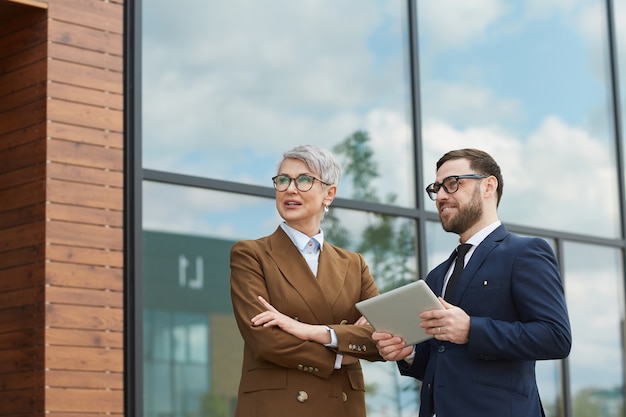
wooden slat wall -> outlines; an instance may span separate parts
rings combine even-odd
[[[15,2],[10,11],[20,11],[5,22],[1,15],[6,5],[0,7],[0,358],[0,416],[44,416],[84,417],[92,415],[123,415],[123,64],[123,2],[114,0],[50,0],[37,2]]]
[[[88,0],[50,0],[48,27],[48,104],[46,261],[46,368],[46,411],[52,415],[67,416],[97,413],[123,414],[123,108],[123,4],[118,1]]]

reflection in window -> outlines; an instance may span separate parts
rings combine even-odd
[[[230,417],[234,411],[240,372],[242,343],[233,317],[229,294],[229,251],[234,242],[253,233],[265,233],[275,227],[274,201],[147,182],[144,185],[143,279],[144,335],[144,408],[146,417],[174,417],[190,415],[204,417]],[[258,213],[258,217],[251,219],[248,212]],[[263,223],[272,225],[267,229],[263,227]]]
[[[560,365],[561,361],[552,360],[550,361],[538,361],[536,364],[536,378],[540,396],[546,417],[559,417],[563,415],[563,405],[561,369]]]
[[[170,0],[144,0],[143,4],[142,61],[142,94],[143,164],[145,168],[260,185],[267,185],[282,152],[298,144],[313,144],[330,149],[352,135],[367,134],[375,151],[375,160],[385,192],[392,192],[397,196],[396,205],[413,205],[414,185],[411,92],[410,88],[407,4],[405,0],[356,0],[301,2],[290,0],[177,0],[174,6]]]
[[[144,334],[146,381],[145,409],[163,412],[176,412],[182,403],[202,409],[223,407],[226,417],[233,410],[239,378],[242,342],[232,315],[229,288],[229,249],[236,240],[257,238],[270,234],[277,228],[280,221],[276,214],[274,200],[146,182],[144,186],[145,211],[144,216]],[[336,208],[332,208],[322,223],[327,241],[363,254],[380,289],[384,291],[417,279],[416,242],[416,226],[414,221],[402,218]],[[382,363],[371,364],[362,361],[368,391],[367,406],[372,415],[400,416],[415,412],[419,403],[417,385],[415,379],[401,377],[394,364]],[[203,278],[198,278],[194,259],[203,258]],[[183,376],[198,383],[171,386]],[[204,286],[188,285],[191,281],[202,281]]]
[[[332,243],[363,254],[380,291],[384,292],[418,279],[417,271],[416,248],[416,226],[414,221],[397,217],[373,214],[342,209],[333,209],[326,217],[322,223],[326,238]],[[395,363],[361,361],[366,385],[366,403],[369,415],[396,417],[415,414],[419,407],[419,386],[415,379],[401,376]]]
[[[571,382],[571,393],[573,405],[573,416],[578,417],[599,416],[614,417],[623,416],[623,372],[622,339],[624,325],[623,290],[621,279],[624,275],[623,266],[619,250],[577,243],[566,243],[564,253],[565,286],[572,327],[573,344],[570,356]]]
[[[504,193],[500,211],[502,221],[529,226],[608,237],[618,237],[619,219],[614,133],[612,127],[606,12],[604,0],[590,0],[579,2],[464,2],[451,8],[447,2],[417,1],[422,131],[424,149],[423,170],[427,183],[435,178],[435,161],[449,149],[476,147],[489,152],[501,164],[504,180]],[[427,204],[433,211],[436,206]]]
[[[459,243],[458,235],[447,232],[443,229],[440,222],[426,222],[426,240],[428,261],[427,270],[429,271],[433,269],[442,262],[446,260],[456,248]],[[426,278],[425,276],[421,278]]]
[[[145,416],[151,417],[191,415],[201,408],[200,402],[204,394],[210,391],[210,382],[207,370],[209,365],[209,352],[207,340],[210,333],[206,315],[192,314],[181,311],[163,311],[147,309],[144,313],[144,368]]]

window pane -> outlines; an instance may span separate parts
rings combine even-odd
[[[450,8],[448,2],[418,1],[418,30],[424,174],[427,183],[435,179],[435,161],[448,150],[469,147],[481,148],[492,154],[503,170],[504,194],[500,210],[502,220],[516,224],[607,237],[619,237],[619,216],[614,134],[612,125],[605,0],[590,0],[581,2],[530,1],[526,2],[461,2]],[[434,203],[426,206],[434,211]]]
[[[144,270],[143,279],[144,299],[144,409],[147,417],[190,415],[231,415],[236,400],[242,351],[242,343],[234,321],[229,292],[229,251],[236,237],[264,227],[241,213],[249,211],[274,214],[275,209],[272,200],[238,197],[225,193],[214,193],[188,188],[145,182],[144,187]]]
[[[368,137],[375,152],[375,166],[381,186],[380,202],[393,192],[399,205],[414,205],[414,177],[408,45],[407,9],[405,0],[357,0],[302,2],[290,0],[177,0],[144,0],[143,5],[142,60],[142,95],[143,163],[146,168],[268,186],[282,152],[299,144],[312,144],[332,149],[348,137]]]
[[[611,417],[623,415],[623,368],[622,343],[624,320],[624,306],[622,278],[624,274],[622,261],[619,250],[577,243],[565,243],[564,251],[565,288],[572,327],[573,345],[569,360],[571,372],[571,391],[574,417],[586,417],[595,415]]]
[[[442,262],[446,260],[456,248],[459,243],[458,235],[447,232],[443,229],[440,222],[426,222],[426,239],[428,262],[428,271],[433,269]]]
[[[144,186],[144,287],[146,295],[144,299],[144,342],[146,378],[153,376],[154,361],[149,354],[162,343],[158,335],[166,332],[172,348],[160,349],[161,374],[170,372],[170,383],[146,383],[146,401],[164,397],[162,401],[144,405],[152,417],[174,408],[179,411],[194,412],[193,407],[230,407],[235,403],[241,368],[241,352],[242,342],[233,318],[229,289],[229,249],[236,240],[258,238],[272,233],[281,221],[276,212],[274,200],[146,182]],[[322,224],[327,241],[363,254],[382,292],[417,279],[416,243],[416,226],[413,220],[331,207]],[[372,415],[400,416],[400,410],[415,412],[417,405],[417,381],[401,377],[393,364],[363,362],[365,382],[368,388],[367,405]],[[160,326],[153,324],[155,317],[161,317]],[[199,317],[208,317],[208,322],[198,321]],[[197,383],[187,383],[192,377]],[[199,264],[206,266],[199,272]],[[161,403],[163,408],[155,409]]]
[[[384,292],[417,279],[416,240],[416,223],[412,220],[336,208],[322,223],[325,233],[329,232],[329,241],[363,254],[380,291]],[[395,363],[361,361],[366,385],[366,403],[368,410],[368,416],[379,416],[398,417],[416,414],[419,406],[419,392],[417,380],[400,375]]]
[[[538,361],[536,364],[536,377],[542,404],[546,417],[559,417],[563,415],[562,404],[563,398],[562,394],[561,361]]]

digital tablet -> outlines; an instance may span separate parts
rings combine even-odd
[[[416,281],[394,289],[369,299],[358,302],[355,306],[374,328],[378,331],[383,331],[402,337],[408,345],[415,344],[433,337],[425,332],[419,325],[420,321],[419,314],[424,311],[432,309],[444,309],[442,305],[425,281],[421,280]]]

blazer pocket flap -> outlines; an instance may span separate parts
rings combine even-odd
[[[362,370],[347,370],[347,373],[350,384],[353,390],[358,391],[365,391],[365,387],[363,375],[361,371]]]
[[[254,369],[246,372],[245,376],[241,382],[241,388],[243,392],[251,392],[266,389],[285,389],[287,386],[287,370],[281,369]]]

